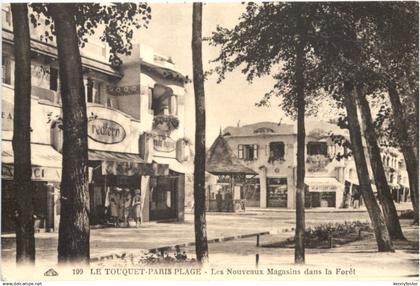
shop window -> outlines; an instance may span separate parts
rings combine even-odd
[[[284,160],[285,150],[285,146],[283,142],[271,142],[269,145],[269,161],[270,163],[273,162],[277,160]]]
[[[7,57],[2,56],[2,83],[11,85],[11,60]]]
[[[258,145],[256,144],[239,144],[238,147],[238,158],[240,159],[252,161],[250,160],[257,160],[258,158]]]
[[[308,142],[307,147],[307,154],[310,155],[322,155],[327,156],[328,154],[328,147],[326,143],[327,142]]]

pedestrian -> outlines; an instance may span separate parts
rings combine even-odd
[[[359,208],[360,204],[361,192],[360,194],[359,186],[353,185],[352,191],[353,203],[353,208]]]
[[[216,195],[216,199],[217,209],[218,212],[222,212],[222,207],[223,201],[221,192],[220,189]]]
[[[125,188],[124,190],[123,199],[123,208],[124,222],[127,227],[129,227],[129,222],[128,220],[131,208],[132,208],[132,196],[131,192],[129,188]]]
[[[109,196],[109,202],[110,210],[111,220],[115,227],[119,227],[119,212],[120,200],[120,196],[121,188],[115,187],[114,187],[110,193]]]
[[[135,189],[134,192],[133,203],[132,201],[133,213],[134,219],[136,223],[136,227],[138,228],[141,223],[141,194],[140,189]]]

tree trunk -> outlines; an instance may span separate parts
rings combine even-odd
[[[377,203],[371,187],[367,165],[363,147],[361,134],[358,119],[356,102],[355,91],[352,83],[347,80],[344,84],[344,104],[346,108],[350,135],[351,147],[355,162],[361,193],[365,203],[370,218],[373,226],[379,252],[388,252],[393,251],[393,245],[379,207]]]
[[[297,171],[296,194],[296,217],[295,240],[295,263],[301,264],[305,263],[305,211],[304,207],[305,197],[305,185],[304,181],[305,177],[305,105],[304,82],[304,44],[300,34],[296,44],[296,60],[295,65],[296,79],[297,101],[298,108],[297,115]],[[298,22],[298,26],[300,26],[299,19],[301,15],[297,15]]]
[[[195,230],[196,252],[197,260],[201,263],[206,263],[208,260],[208,248],[206,226],[205,203],[205,162],[206,158],[205,141],[205,132],[206,130],[204,80],[202,58],[202,3],[193,3],[192,38],[192,51],[193,73],[193,79],[195,98],[195,115],[196,119],[195,140],[194,176],[194,212]]]
[[[31,71],[30,48],[30,36],[28,18],[28,9],[26,3],[13,3],[11,6],[13,22],[14,46],[15,68],[15,79],[14,114],[13,141],[12,141],[14,156],[14,188],[16,235],[16,262],[19,264],[33,264],[35,260],[34,216],[32,200],[33,192],[31,180],[32,169],[31,161],[30,127],[31,105]]]
[[[82,67],[73,8],[73,4],[47,4],[53,18],[57,35],[57,43],[61,86],[63,119],[63,163],[61,189],[61,213],[59,230],[58,253],[58,259],[60,263],[74,262],[83,263],[88,263],[90,257],[89,236],[90,238],[89,217],[88,165],[87,123],[86,106],[83,82]]]
[[[417,155],[413,148],[408,135],[407,130],[406,124],[409,124],[405,120],[403,116],[404,112],[398,93],[397,88],[395,82],[389,81],[387,85],[392,108],[394,116],[394,120],[398,133],[399,144],[403,154],[405,161],[409,179],[411,199],[413,207],[414,213],[414,223],[417,224],[419,223],[419,210],[418,206],[419,201],[418,180],[418,166]]]
[[[361,86],[357,86],[357,94],[360,108],[364,131],[372,169],[378,193],[379,199],[381,205],[385,220],[391,239],[405,239],[401,228],[398,216],[386,177],[375,131],[372,120],[371,111],[367,100]]]

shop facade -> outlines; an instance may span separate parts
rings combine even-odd
[[[186,170],[183,165],[187,155],[188,143],[184,136],[184,118],[185,76],[178,72],[169,58],[157,55],[152,48],[135,43],[133,52],[119,69],[114,69],[108,62],[107,49],[93,43],[81,50],[84,73],[85,91],[87,104],[88,126],[89,183],[91,224],[105,224],[109,222],[109,214],[107,198],[110,191],[116,188],[133,191],[140,190],[141,198],[142,221],[159,220],[184,221],[184,191]],[[60,211],[60,190],[62,159],[62,116],[59,73],[56,47],[52,44],[41,43],[38,39],[31,39],[35,57],[32,61],[31,142],[35,209],[38,214],[38,228],[48,231],[58,230]],[[9,231],[13,229],[14,194],[13,189],[13,152],[11,145],[13,134],[14,70],[13,45],[12,32],[6,28],[3,32],[2,133],[2,210],[4,231]],[[176,122],[175,126],[167,127],[167,122]],[[99,53],[92,52],[98,49],[105,52]]]
[[[297,145],[296,126],[292,124],[281,124],[266,122],[262,122],[249,125],[225,128],[222,135],[233,151],[234,155],[241,164],[254,171],[257,175],[252,178],[252,183],[247,186],[239,184],[234,186],[240,190],[240,198],[246,200],[248,206],[266,208],[295,208],[296,179],[297,167],[296,159]],[[343,134],[342,130],[335,126],[324,122],[311,122],[307,127],[305,163],[306,167],[305,183],[306,187],[306,208],[328,207],[339,208],[343,195],[345,178],[344,171],[348,163],[347,160],[335,161],[335,155],[339,152],[343,152],[342,147],[336,145],[330,137],[330,133]]]

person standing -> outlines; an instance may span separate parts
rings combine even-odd
[[[119,225],[119,215],[120,197],[120,193],[121,189],[117,187],[114,187],[110,193],[109,196],[109,201],[111,220],[115,227],[118,227]]]
[[[124,222],[127,227],[129,227],[129,223],[128,219],[132,205],[132,196],[131,192],[129,188],[125,188],[124,190],[123,199],[123,210]]]
[[[361,192],[360,194],[359,186],[353,185],[352,193],[353,199],[353,208],[359,208],[360,204]]]
[[[140,189],[135,189],[134,192],[133,203],[132,201],[134,219],[136,223],[136,227],[138,228],[141,223],[141,194]]]

